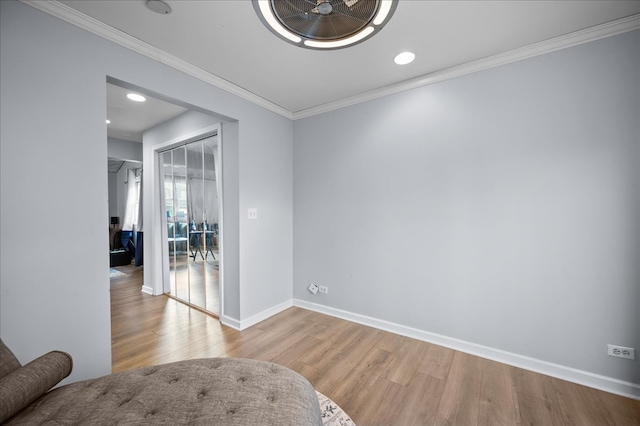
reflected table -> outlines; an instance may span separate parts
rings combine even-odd
[[[211,245],[206,244],[206,236],[215,234],[215,231],[189,231],[190,236],[193,236],[194,240],[190,240],[191,256],[195,261],[198,253],[200,253],[201,257],[204,260],[210,252],[215,261],[215,255],[211,249]],[[202,245],[206,246],[206,253],[203,254],[202,249]],[[203,244],[201,238],[202,238],[203,234],[205,235],[205,239]],[[195,240],[198,243],[196,244],[191,243]]]

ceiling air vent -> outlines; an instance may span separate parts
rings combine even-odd
[[[397,5],[397,0],[252,0],[258,15],[265,25],[275,34],[287,41],[298,46],[313,49],[326,50],[344,48],[361,42],[378,33],[391,17]]]

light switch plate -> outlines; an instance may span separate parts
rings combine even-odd
[[[248,219],[253,220],[257,219],[257,208],[248,208]]]

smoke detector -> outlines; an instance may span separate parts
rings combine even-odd
[[[261,20],[272,32],[285,41],[303,48],[322,50],[340,49],[360,43],[378,33],[390,19],[397,6],[397,0],[253,0],[254,7]]]
[[[170,14],[172,10],[170,6],[166,3],[164,1],[158,0],[149,0],[146,2],[146,6],[151,10],[157,13],[162,14]]]

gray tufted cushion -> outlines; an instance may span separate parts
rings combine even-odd
[[[317,396],[312,386],[304,377],[284,367],[262,361],[228,358],[213,358],[177,362],[127,371],[64,386],[49,392],[12,418],[6,425],[75,424],[106,425],[116,424],[195,425],[322,425]]]

